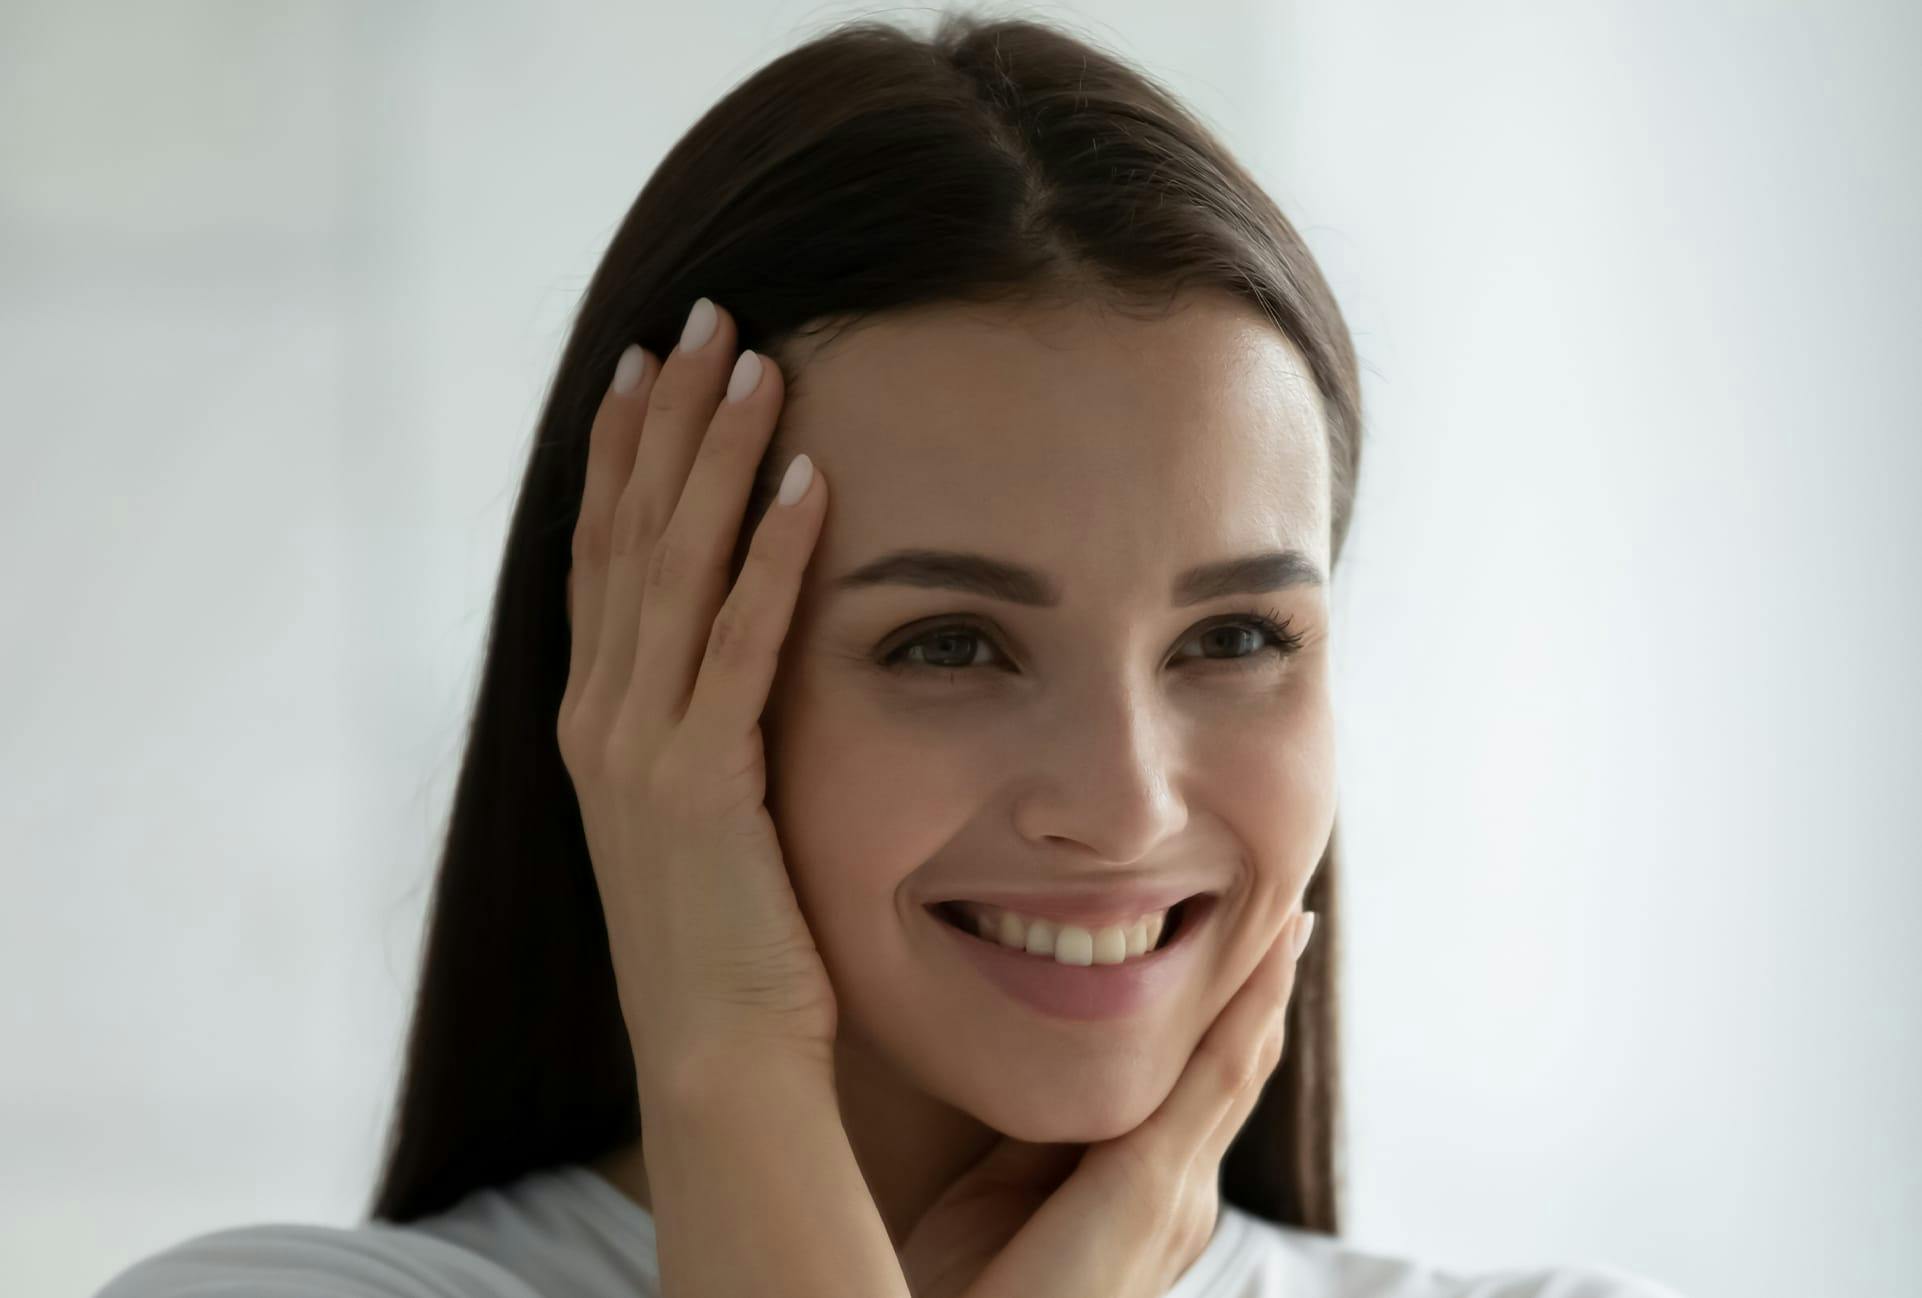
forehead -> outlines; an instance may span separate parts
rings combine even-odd
[[[812,356],[804,349],[783,364],[796,378],[781,418],[784,449],[814,456],[830,482],[829,514],[812,569],[834,572],[896,547],[966,548],[1059,571],[1070,602],[1105,593],[1088,588],[1124,569],[1143,577],[1261,548],[1297,547],[1328,571],[1328,471],[1323,404],[1298,350],[1253,307],[1224,295],[1187,296],[1166,316],[1143,320],[1093,306],[938,307],[864,320]]]

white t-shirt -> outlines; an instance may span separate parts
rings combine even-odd
[[[528,1175],[508,1185],[475,1191],[448,1210],[401,1227],[376,1221],[350,1228],[267,1223],[227,1229],[193,1238],[139,1261],[112,1279],[95,1298],[660,1298],[653,1216],[589,1167],[571,1163]],[[1681,1298],[1670,1289],[1624,1272],[1592,1266],[1501,1270],[1470,1275],[1360,1251],[1324,1235],[1276,1225],[1223,1202],[1211,1242],[1164,1298]]]

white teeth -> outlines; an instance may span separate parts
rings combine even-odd
[[[1002,946],[1018,949],[1025,948],[1027,926],[1021,918],[1007,911],[1001,911],[999,917],[999,925],[995,936]]]
[[[1044,919],[1028,920],[1025,947],[1028,953],[1044,955],[1053,954],[1058,950],[1057,941],[1058,930],[1055,924]],[[1063,957],[1062,962],[1087,964],[1090,960],[1075,960]]]
[[[1169,912],[1165,910],[1146,915],[1127,925],[1110,925],[1094,931],[1081,926],[1022,916],[1014,912],[971,902],[955,902],[965,920],[979,936],[1007,948],[1053,959],[1060,963],[1077,966],[1118,964],[1153,951],[1164,930]]]

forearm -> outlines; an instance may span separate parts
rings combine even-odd
[[[665,1094],[650,1095],[642,1105],[643,1147],[665,1298],[908,1298],[909,1290],[893,1245],[849,1144],[830,1075],[814,1067],[762,1059],[737,1068],[710,1068],[703,1077],[684,1077]]]

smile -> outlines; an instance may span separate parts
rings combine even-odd
[[[1144,957],[1173,938],[1189,900],[1169,908],[1153,911],[1123,922],[1099,926],[1064,923],[1002,907],[970,901],[952,901],[929,907],[943,921],[1001,947],[1073,966],[1113,965]]]
[[[1080,939],[1070,932],[1064,961],[1062,930],[1076,927],[1056,925],[1052,936],[1028,923],[1023,939],[1045,941],[1044,951],[1002,944],[997,928],[994,938],[983,937],[978,928],[963,927],[969,913],[950,902],[923,908],[965,963],[1020,1004],[1054,1019],[1099,1020],[1127,1016],[1146,1008],[1180,982],[1194,962],[1221,900],[1217,894],[1200,894],[1170,907],[1159,945],[1131,957],[1104,963],[1078,961]],[[1080,928],[1092,944],[1096,935]],[[1112,955],[1114,938],[1109,936],[1107,950]]]

